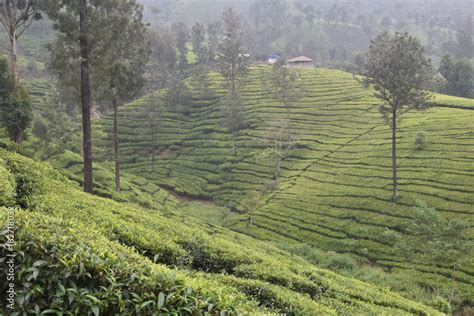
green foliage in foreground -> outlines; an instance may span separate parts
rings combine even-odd
[[[168,212],[164,217],[159,213],[141,209],[135,206],[85,194],[49,167],[34,162],[21,156],[0,150],[0,175],[14,185],[20,179],[28,188],[27,199],[37,202],[14,211],[17,284],[17,306],[22,313],[70,311],[82,315],[133,313],[148,315],[159,312],[164,313],[198,314],[223,312],[227,314],[268,313],[282,313],[304,315],[325,314],[404,314],[437,315],[435,310],[403,298],[386,290],[312,266],[302,259],[250,238],[212,225],[204,225]],[[5,270],[0,270],[1,294],[7,290]],[[7,219],[7,208],[1,206],[0,218],[3,225]],[[2,247],[0,260],[4,261],[8,249]],[[14,204],[21,205],[21,200],[14,194]],[[9,195],[11,191],[3,190],[2,197]],[[6,237],[2,234],[2,244]]]

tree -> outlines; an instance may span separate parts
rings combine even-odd
[[[219,64],[219,71],[226,81],[227,88],[231,90],[234,93],[242,79],[246,77],[248,73],[249,58],[247,57],[242,45],[242,35],[240,18],[231,7],[225,9],[223,15],[224,33],[224,37],[219,47],[219,56],[218,60]]]
[[[267,147],[256,158],[269,158],[273,163],[273,174],[274,180],[277,180],[280,174],[281,168],[281,162],[286,156],[288,149],[285,145],[286,141],[285,137],[288,126],[289,123],[287,119],[282,119],[270,117],[270,118],[266,120],[268,123],[267,130],[263,133],[262,138],[262,144]]]
[[[179,132],[181,132],[181,126],[182,116],[190,114],[191,97],[191,93],[188,88],[185,82],[176,77],[172,79],[171,83],[166,92],[164,96],[164,101],[167,107],[173,111],[177,116]]]
[[[55,23],[54,27],[59,31],[56,39],[48,48],[51,55],[48,67],[58,78],[61,86],[66,86],[71,92],[73,99],[81,97],[83,124],[83,133],[85,188],[86,192],[92,192],[92,167],[91,130],[90,121],[92,101],[101,104],[106,110],[109,105],[113,108],[134,97],[138,92],[143,84],[143,78],[144,66],[147,61],[148,53],[144,32],[141,7],[134,2],[123,0],[90,1],[82,4],[79,8],[77,2],[60,2],[52,0],[44,0],[44,7],[49,16]],[[80,10],[81,26],[77,28],[77,15]],[[74,75],[79,73],[81,68],[81,77]],[[76,45],[79,38],[80,46]]]
[[[225,99],[222,114],[223,119],[222,124],[232,135],[233,142],[232,145],[232,152],[235,156],[236,150],[236,145],[235,141],[236,137],[236,133],[240,130],[245,127],[245,119],[246,121],[244,104],[240,94],[237,90],[233,91],[229,90]]]
[[[113,131],[113,142],[115,165],[116,192],[121,192],[120,181],[120,162],[119,145],[118,122],[118,107],[128,101],[132,100],[137,97],[144,85],[145,81],[143,77],[150,52],[148,44],[145,39],[145,35],[146,27],[142,20],[142,7],[132,2],[124,1],[114,6],[109,7],[107,11],[107,18],[110,20],[108,25],[109,29],[104,31],[108,37],[102,39],[107,41],[108,45],[102,47],[107,49],[96,52],[102,56],[103,62],[96,71],[103,84],[103,90],[100,96],[105,102],[111,103],[114,118]]]
[[[248,216],[247,227],[252,227],[253,223],[253,214],[256,209],[260,206],[262,197],[262,194],[258,191],[252,190],[254,191],[249,191],[246,195],[243,200],[242,205]]]
[[[468,16],[462,28],[457,31],[456,35],[457,45],[456,56],[461,59],[464,58],[470,59],[474,56],[474,52],[473,33],[474,32],[473,25],[472,15]]]
[[[83,158],[84,162],[83,170],[84,178],[84,192],[93,193],[92,142],[91,119],[92,96],[91,81],[95,76],[94,69],[95,63],[100,64],[99,54],[91,54],[103,41],[98,40],[102,30],[107,29],[105,24],[109,22],[96,7],[97,3],[85,0],[75,1],[42,0],[42,6],[49,18],[55,22],[54,27],[58,32],[56,41],[48,46],[50,57],[48,66],[52,73],[58,77],[60,85],[70,91],[76,103],[80,103],[82,118]]]
[[[213,61],[215,60],[218,49],[219,49],[220,37],[222,30],[222,23],[219,21],[214,21],[216,22],[212,22],[207,25],[208,41],[208,53],[209,61]]]
[[[6,60],[0,58],[0,109],[1,125],[6,128],[6,132],[10,140],[18,144],[25,139],[25,130],[30,126],[33,116],[31,102],[27,93],[20,87],[14,90],[11,76],[9,72]]]
[[[8,66],[7,62],[4,58],[0,57],[0,104],[4,103],[2,102],[7,102],[11,93],[12,89],[12,83],[11,76],[8,70]]]
[[[161,127],[161,117],[163,113],[162,102],[161,98],[155,93],[153,93],[147,97],[147,107],[144,107],[144,115],[147,119],[147,121],[150,133],[150,139],[151,147],[150,145],[151,163],[151,171],[155,172],[155,159],[158,148],[156,148],[156,129]]]
[[[191,36],[193,48],[194,53],[197,55],[197,62],[200,64],[204,64],[207,62],[208,58],[208,49],[205,44],[205,38],[206,32],[204,27],[205,26],[199,23],[196,23],[192,28],[192,36]]]
[[[151,52],[149,69],[153,80],[153,88],[163,88],[167,82],[176,70],[178,56],[176,50],[172,34],[165,30],[159,30],[154,28],[152,29],[148,29],[147,36],[147,40],[150,44]]]
[[[372,86],[375,90],[374,95],[381,100],[380,110],[386,122],[390,124],[392,129],[392,158],[393,190],[394,198],[398,198],[398,184],[396,154],[397,134],[397,120],[403,114],[412,109],[422,109],[426,107],[431,97],[430,93],[423,90],[424,85],[428,82],[431,74],[431,68],[430,61],[425,58],[422,46],[416,38],[406,33],[396,33],[392,35],[385,31],[380,34],[371,42],[366,58],[363,83],[367,86]]]
[[[191,78],[190,82],[192,90],[194,96],[200,99],[205,99],[214,97],[215,93],[211,87],[214,81],[210,78],[208,69],[204,66],[198,66],[195,72]]]
[[[19,73],[17,62],[17,41],[19,38],[28,28],[33,22],[42,18],[39,8],[39,0],[0,0],[0,20],[9,37],[10,43],[10,61],[12,81],[14,90],[18,89],[20,84]]]
[[[269,90],[271,97],[281,104],[286,110],[287,130],[287,148],[291,150],[292,144],[291,119],[291,107],[302,97],[302,93],[297,73],[289,68],[286,64],[285,60],[279,59],[272,67],[272,69],[269,75]]]
[[[474,243],[468,239],[469,225],[460,219],[452,219],[446,218],[439,212],[424,203],[420,202],[413,210],[412,217],[408,222],[404,230],[403,235],[397,232],[386,230],[384,238],[393,245],[393,251],[404,257],[411,262],[415,264],[423,263],[431,265],[435,275],[435,282],[434,291],[436,296],[440,296],[439,269],[447,267],[455,271],[470,261],[472,262],[474,253]],[[455,292],[455,288],[452,288],[449,300],[451,302],[454,297]]]
[[[442,59],[440,63],[439,70],[440,74],[447,80],[442,90],[444,93],[461,97],[474,98],[474,68],[470,61],[466,59],[458,60],[455,61],[450,54],[446,54]]]
[[[84,176],[84,191],[90,193],[94,192],[93,191],[92,143],[91,120],[91,91],[90,84],[89,61],[90,50],[89,48],[87,22],[87,0],[80,0],[79,17],[80,25],[79,36],[80,56],[81,90],[82,119],[83,133],[83,138]]]
[[[181,22],[172,24],[172,29],[175,35],[175,42],[179,53],[179,57],[178,66],[182,73],[188,65],[188,61],[187,57],[188,53],[188,49],[187,44],[189,40],[189,32],[185,24]]]

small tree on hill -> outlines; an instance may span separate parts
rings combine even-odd
[[[413,211],[413,217],[409,221],[403,235],[397,232],[387,230],[384,237],[393,244],[393,250],[414,264],[423,263],[431,266],[435,275],[435,282],[434,291],[437,297],[441,295],[439,277],[439,269],[448,267],[455,271],[469,262],[473,262],[474,248],[474,243],[468,237],[469,225],[460,219],[450,219],[446,218],[439,212],[423,203],[420,203]],[[450,303],[455,296],[455,288],[452,288],[449,299]]]
[[[426,108],[431,97],[430,93],[423,90],[431,75],[431,64],[425,57],[422,45],[416,38],[406,33],[396,33],[392,35],[387,32],[381,32],[371,43],[366,56],[365,68],[363,72],[365,85],[375,88],[375,96],[381,100],[380,110],[386,122],[390,123],[392,130],[392,155],[393,189],[394,198],[398,197],[398,183],[396,153],[397,122],[400,116],[410,110]]]
[[[474,68],[470,61],[466,59],[460,60],[455,61],[450,54],[446,54],[442,59],[439,67],[439,71],[446,81],[445,85],[442,89],[444,93],[461,97],[472,98],[474,97]]]
[[[216,94],[211,87],[214,81],[210,78],[208,69],[204,66],[199,66],[196,70],[191,78],[190,83],[194,96],[200,99],[211,98]]]
[[[269,90],[271,97],[281,104],[286,109],[287,135],[287,147],[291,150],[292,143],[291,120],[291,108],[298,100],[302,98],[302,93],[297,73],[288,68],[284,60],[280,59],[272,66],[272,70],[269,75]]]
[[[25,131],[31,124],[33,117],[32,107],[30,99],[26,91],[19,87],[15,90],[8,68],[7,63],[4,59],[0,59],[0,121],[2,126],[5,127],[6,133],[12,142],[19,144],[26,138]]]
[[[192,96],[190,91],[185,82],[177,77],[173,79],[164,96],[164,101],[167,107],[176,114],[178,122],[178,128],[181,133],[181,124],[183,115],[187,115],[190,113],[191,99]]]
[[[223,119],[222,124],[232,135],[232,152],[235,156],[236,150],[236,135],[238,131],[245,127],[245,119],[246,121],[244,104],[239,92],[237,91],[229,91],[224,101],[222,113]]]
[[[150,143],[151,165],[151,171],[155,172],[156,153],[158,149],[156,146],[156,130],[161,127],[161,119],[163,112],[162,101],[160,97],[155,93],[154,93],[147,97],[147,105],[144,109],[143,115],[147,118],[147,121],[150,133]]]
[[[253,190],[254,191],[249,191],[246,195],[243,200],[242,205],[244,209],[247,213],[248,218],[247,223],[247,227],[252,227],[253,223],[253,214],[255,210],[259,207],[261,203],[262,195],[259,191]]]
[[[267,120],[268,124],[268,129],[263,133],[262,142],[266,147],[263,152],[258,155],[257,159],[261,157],[265,158],[269,158],[273,163],[273,172],[274,180],[277,180],[280,174],[281,168],[281,162],[285,157],[287,153],[288,148],[285,146],[286,142],[286,133],[288,126],[288,119],[278,119],[270,118]]]

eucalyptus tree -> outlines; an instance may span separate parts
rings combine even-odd
[[[20,79],[17,61],[17,41],[22,34],[26,31],[33,22],[42,18],[40,9],[39,8],[40,0],[0,0],[0,20],[8,35],[10,43],[10,61],[12,81],[14,90],[17,90],[20,84]]]
[[[372,40],[366,57],[363,83],[367,86],[372,86],[375,90],[374,95],[382,102],[379,107],[385,121],[392,127],[392,157],[393,191],[394,198],[398,197],[397,154],[397,123],[401,115],[411,110],[418,110],[426,108],[431,98],[431,94],[423,89],[431,77],[431,66],[430,61],[426,59],[422,45],[417,39],[406,32],[391,34],[385,31]]]

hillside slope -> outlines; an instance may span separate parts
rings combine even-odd
[[[247,228],[245,216],[231,224],[232,229],[266,240],[305,243],[327,250],[354,254],[373,264],[377,263],[387,268],[413,274],[414,281],[428,286],[434,282],[433,269],[420,263],[413,272],[402,258],[395,257],[381,235],[386,227],[400,231],[410,217],[411,210],[417,201],[423,201],[450,217],[457,217],[472,225],[474,221],[474,150],[474,111],[446,108],[432,108],[423,112],[408,113],[402,119],[398,142],[399,171],[401,198],[395,204],[391,199],[390,129],[384,124],[376,106],[379,102],[349,74],[337,70],[317,69],[300,70],[301,82],[306,92],[305,97],[295,104],[291,110],[295,147],[282,162],[282,171],[276,189],[265,197],[264,204],[255,212],[254,227]],[[236,141],[237,154],[232,156],[232,139],[221,124],[221,98],[223,94],[219,76],[213,75],[217,97],[194,100],[192,113],[185,118],[179,130],[176,115],[168,109],[164,111],[153,145],[150,138],[149,113],[156,104],[144,98],[121,108],[120,129],[124,170],[144,177],[161,186],[188,197],[213,200],[232,209],[241,209],[240,204],[246,192],[266,186],[274,186],[272,162],[259,157],[264,148],[262,138],[268,128],[269,118],[284,117],[285,112],[281,105],[269,98],[262,86],[263,75],[268,67],[257,67],[252,69],[248,82],[242,90],[249,127],[239,132]],[[467,265],[454,273],[446,269],[442,271],[442,277],[453,276],[461,293],[461,299],[469,303],[474,295],[474,266]],[[111,160],[110,141],[112,117],[94,122],[102,137],[96,144],[102,160]],[[440,106],[452,104],[468,108],[474,106],[473,100],[437,95],[435,101]],[[415,148],[415,135],[421,132],[427,137],[427,146],[420,151]],[[151,146],[159,153],[152,173],[150,150]],[[469,234],[474,238],[474,229]]]
[[[212,225],[204,225],[172,213],[163,214],[141,209],[132,204],[117,202],[83,193],[63,176],[49,167],[18,155],[0,149],[1,207],[0,220],[3,227],[8,219],[15,223],[15,257],[17,276],[16,291],[21,302],[17,305],[23,310],[75,311],[81,315],[123,313],[136,313],[149,315],[153,312],[172,313],[226,312],[230,314],[251,312],[307,315],[322,314],[403,314],[436,315],[436,311],[383,289],[312,266],[305,261],[252,238]],[[6,271],[2,269],[2,294],[7,291]],[[22,207],[8,213],[6,206],[15,204]],[[5,259],[8,249],[2,246],[1,257]]]

